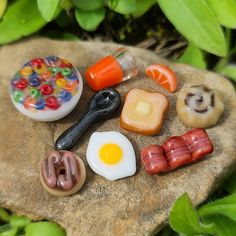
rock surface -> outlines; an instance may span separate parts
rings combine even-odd
[[[134,48],[129,49],[136,56],[139,73],[138,77],[116,87],[123,96],[129,89],[136,87],[152,91],[159,91],[167,95],[170,105],[169,111],[160,135],[153,137],[148,137],[130,133],[120,129],[118,116],[106,122],[97,123],[84,135],[81,141],[73,150],[84,160],[87,171],[87,181],[79,193],[66,197],[55,197],[48,194],[42,187],[39,180],[39,163],[53,147],[54,142],[61,132],[81,117],[93,92],[85,85],[82,97],[74,111],[64,119],[53,123],[43,123],[32,121],[18,112],[11,103],[8,93],[9,81],[22,64],[32,58],[53,55],[69,59],[83,73],[87,67],[101,57],[108,54],[118,46],[114,44],[94,42],[65,42],[42,39],[30,39],[0,48],[0,99],[1,103],[0,122],[0,205],[13,210],[19,213],[28,215],[36,219],[46,218],[57,222],[67,229],[68,236],[79,235],[120,235],[146,235],[155,233],[167,220],[169,210],[175,199],[184,192],[188,192],[195,205],[199,204],[215,189],[232,170],[236,164],[235,145],[236,113],[236,97],[234,88],[227,80],[211,72],[197,70],[186,65],[172,64],[168,61],[155,55],[150,51]],[[201,162],[176,170],[166,174],[152,177],[146,175],[145,171],[140,163],[140,149],[148,144],[161,143],[169,136],[182,134],[190,129],[180,122],[176,114],[175,106],[177,93],[170,94],[162,89],[154,82],[145,76],[144,71],[147,66],[154,63],[163,63],[169,65],[175,71],[180,82],[178,90],[186,83],[196,84],[203,83],[212,88],[217,89],[224,94],[226,109],[223,116],[215,127],[206,130],[215,145],[215,151]],[[130,139],[135,148],[137,156],[137,173],[132,177],[111,182],[93,173],[86,162],[85,152],[90,135],[94,130],[98,131],[119,130]]]

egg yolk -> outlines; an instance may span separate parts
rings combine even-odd
[[[102,146],[99,152],[99,156],[102,161],[106,164],[114,164],[118,163],[121,159],[123,154],[122,151],[122,149],[116,144],[106,144]]]

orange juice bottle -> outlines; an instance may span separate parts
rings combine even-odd
[[[93,90],[97,91],[102,89],[108,87],[118,84],[124,81],[134,77],[137,75],[137,70],[135,61],[133,56],[124,48],[118,48],[113,55],[109,55],[101,59],[93,65],[88,68],[85,73],[85,77],[88,83]]]

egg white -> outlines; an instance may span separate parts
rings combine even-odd
[[[110,131],[106,132],[95,132],[91,135],[87,149],[87,153],[86,154],[88,163],[92,170],[99,175],[109,180],[115,180],[131,176],[136,172],[136,162],[135,153],[133,147],[131,143],[125,136],[118,132],[114,131]],[[121,149],[123,154],[121,160],[116,164],[106,164],[101,160],[99,156],[99,152],[101,147],[106,144],[117,144]]]

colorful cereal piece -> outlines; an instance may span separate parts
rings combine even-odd
[[[43,84],[40,89],[41,93],[44,95],[49,95],[53,93],[53,89],[51,85],[49,84]]]
[[[146,171],[149,175],[152,175],[157,173],[164,172],[168,171],[168,165],[167,161],[165,157],[164,151],[162,147],[158,145],[150,145],[150,146],[143,148],[141,152],[141,159]]]
[[[16,92],[15,90],[13,94],[14,100],[15,102],[19,103],[23,101],[24,99],[24,93],[21,91],[16,90]]]
[[[65,116],[70,112],[71,112],[76,105],[81,95],[83,86],[82,78],[76,68],[71,65],[67,60],[61,59],[55,56],[34,59],[33,60],[24,64],[22,68],[18,71],[12,79],[10,85],[10,92],[13,103],[18,110],[30,118],[41,121],[51,121],[59,119]],[[65,92],[61,92],[63,89]]]
[[[44,73],[42,72],[45,71],[47,67],[44,60],[40,58],[36,59],[35,59],[31,61],[31,64],[33,69],[36,73],[40,74]]]
[[[26,78],[28,78],[33,72],[32,67],[28,66],[26,66],[22,68],[19,72],[21,75],[22,76]]]
[[[43,79],[47,80],[51,80],[50,79],[52,76],[52,71],[48,69],[43,72],[42,73],[40,77]]]
[[[57,77],[57,74],[61,72],[61,69],[58,67],[49,67],[49,69],[54,77],[56,75]]]
[[[70,68],[66,67],[67,68],[62,69],[62,75],[65,76],[69,76],[72,72],[72,70]]]
[[[172,170],[178,167],[191,162],[191,154],[185,142],[182,137],[178,136],[176,136],[170,138],[163,143],[163,145],[162,145],[165,152],[167,161],[169,166],[169,169]]]
[[[24,78],[22,78],[16,83],[16,87],[21,90],[25,90],[23,89],[27,88],[28,84],[28,80]]]
[[[29,85],[34,87],[38,87],[41,83],[40,79],[38,79],[36,74],[32,75],[29,79]]]
[[[150,66],[146,69],[146,75],[151,78],[159,84],[170,92],[175,92],[175,91],[177,87],[177,79],[175,73],[168,67],[164,65],[159,64],[155,64]]]
[[[30,96],[29,96],[24,99],[24,103],[23,103],[25,108],[27,109],[32,108],[34,108],[35,102],[36,104],[36,99]]]
[[[76,75],[72,73],[72,74],[68,76],[68,79],[71,80],[77,80]]]
[[[59,77],[59,75],[56,79],[56,85],[61,88],[65,88],[67,82],[66,81],[63,77]]]
[[[65,90],[61,90],[58,95],[58,97],[63,101],[61,102],[66,102],[70,100],[72,97],[71,93],[69,93],[69,92]]]
[[[69,81],[71,82],[67,82],[64,87],[65,89],[69,91],[73,91],[77,85],[77,82],[75,81]]]
[[[44,99],[41,98],[38,100],[37,101],[34,106],[36,106],[34,107],[38,110],[43,110],[44,109],[46,105]]]
[[[131,89],[126,96],[125,103],[122,111],[120,120],[120,124],[123,129],[147,135],[155,135],[159,133],[161,128],[164,121],[165,115],[168,109],[168,100],[163,94],[159,93],[152,93],[139,89]]]
[[[31,88],[30,91],[30,95],[35,98],[38,98],[40,95],[40,91],[36,88]]]
[[[44,59],[47,61],[48,66],[53,68],[57,67],[58,63],[58,57],[54,56],[49,56]]]
[[[189,149],[192,154],[192,160],[193,162],[198,160],[199,159],[200,159],[207,154],[212,152],[213,150],[213,146],[205,130],[201,129],[194,129],[186,133],[182,136]]]
[[[56,97],[54,96],[50,96],[45,99],[45,103],[47,107],[52,109],[55,110],[59,108],[60,106],[60,105]]]
[[[62,68],[66,68],[66,67],[70,68],[73,67],[71,63],[69,63],[71,62],[65,59],[62,59],[60,62],[59,66]]]

